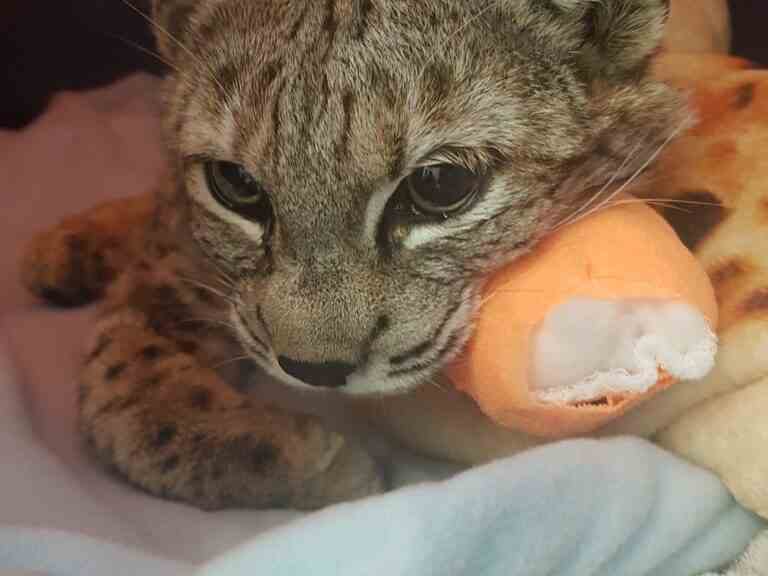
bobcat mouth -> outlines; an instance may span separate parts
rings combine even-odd
[[[471,332],[471,315],[477,305],[476,288],[468,287],[456,303],[449,307],[442,318],[422,342],[392,356],[377,356],[370,345],[365,346],[365,360],[348,379],[346,385],[337,389],[341,392],[352,395],[375,395],[404,392],[420,385],[438,371],[460,351],[468,339]],[[249,322],[238,306],[233,306],[231,312],[232,322],[245,353],[249,355],[269,373],[288,385],[296,386],[298,381],[311,388],[307,383],[288,376],[281,367],[275,352],[269,343],[266,327],[257,309],[257,323]],[[389,320],[382,316],[369,339],[371,343],[388,324]]]

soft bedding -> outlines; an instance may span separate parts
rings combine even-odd
[[[63,215],[101,200],[149,190],[164,169],[154,99],[156,80],[138,75],[98,93],[58,96],[44,117],[21,133],[0,132],[0,193],[4,199],[0,249],[0,570],[52,575],[193,574],[224,576],[245,574],[294,575],[517,575],[690,575],[719,568],[739,556],[762,527],[762,522],[738,506],[715,476],[685,463],[643,440],[625,439],[562,442],[466,472],[447,464],[423,460],[376,439],[379,456],[401,488],[387,495],[306,515],[288,511],[232,511],[206,513],[139,493],[93,463],[81,450],[75,431],[76,365],[91,310],[60,312],[42,309],[24,295],[16,279],[15,262],[26,238]]]

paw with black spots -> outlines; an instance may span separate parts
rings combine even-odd
[[[56,226],[37,234],[27,246],[20,264],[21,281],[32,294],[53,305],[64,307],[85,305],[103,296],[107,286],[134,260],[136,246],[142,242],[141,234],[152,217],[155,202],[151,195],[142,195],[106,203],[64,220]]]
[[[355,442],[326,428],[318,419],[251,401],[229,386],[199,358],[184,352],[177,343],[156,333],[142,312],[126,309],[101,319],[87,354],[81,377],[80,426],[83,435],[97,457],[133,484],[154,495],[181,501],[206,510],[237,507],[313,509],[382,492],[384,486],[381,471],[369,454]]]

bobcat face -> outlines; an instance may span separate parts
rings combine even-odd
[[[175,203],[202,256],[233,279],[231,318],[248,353],[289,384],[338,387],[351,393],[383,393],[407,389],[426,380],[459,351],[469,335],[481,285],[490,272],[522,253],[603,184],[632,177],[678,126],[681,107],[674,93],[645,77],[650,57],[661,39],[667,4],[661,0],[505,0],[474,2],[459,0],[168,0],[156,3],[154,17],[170,34],[159,34],[160,47],[176,69],[167,82],[167,133],[182,182]]]

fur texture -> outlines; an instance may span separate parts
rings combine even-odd
[[[686,120],[678,95],[648,75],[649,64],[662,39],[668,3],[663,0],[502,0],[496,1],[412,0],[164,0],[153,7],[160,49],[172,67],[165,89],[165,130],[174,174],[154,195],[94,210],[36,239],[23,266],[25,282],[36,293],[59,304],[75,304],[106,294],[106,302],[83,368],[81,408],[83,433],[101,458],[144,489],[206,507],[235,505],[312,507],[377,491],[383,487],[374,463],[354,442],[325,429],[318,421],[245,401],[234,389],[241,375],[225,360],[240,354],[287,385],[306,388],[297,365],[346,371],[341,391],[364,396],[406,392],[426,382],[459,351],[468,336],[480,286],[487,273],[525,251],[606,183],[632,179]],[[481,185],[472,203],[458,213],[433,218],[420,213],[398,192],[409,173],[434,164],[459,166],[476,175]],[[203,167],[214,161],[234,162],[258,182],[268,201],[268,219],[247,219],[214,199]]]

